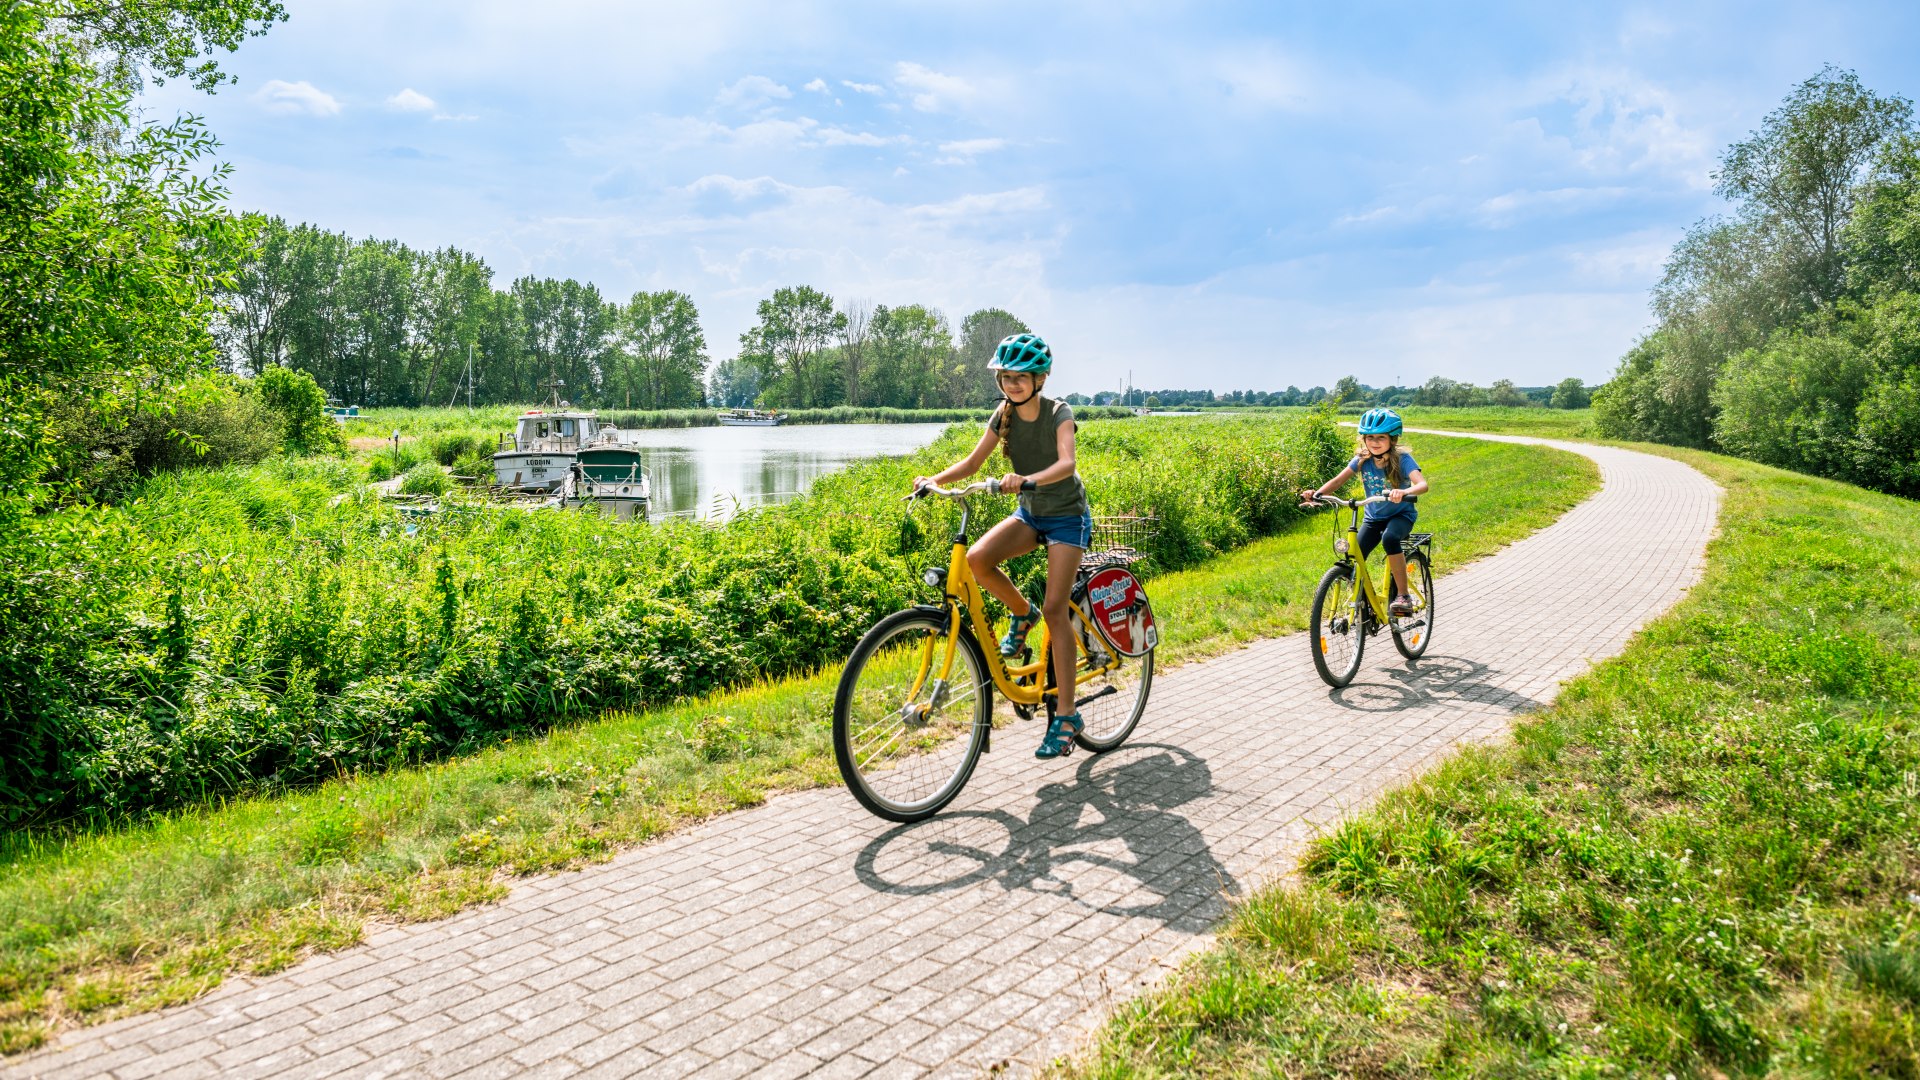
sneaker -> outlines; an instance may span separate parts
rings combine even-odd
[[[1081,732],[1084,726],[1078,713],[1058,714],[1051,718],[1045,737],[1034,755],[1040,759],[1049,759],[1070,754],[1074,746],[1073,738]]]
[[[1031,607],[1026,615],[1010,615],[1009,626],[999,643],[1000,654],[1004,657],[1011,657],[1019,653],[1024,646],[1025,638],[1038,616],[1038,609]]]
[[[1411,616],[1414,612],[1414,605],[1412,599],[1409,595],[1402,595],[1394,598],[1389,605],[1389,615],[1395,617],[1404,617]]]

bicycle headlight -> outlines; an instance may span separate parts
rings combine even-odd
[[[1336,538],[1333,542],[1333,550],[1338,554],[1345,555],[1348,551],[1348,542],[1346,538]]]
[[[929,587],[940,587],[945,581],[947,573],[946,569],[938,567],[929,567],[923,573],[923,580]]]

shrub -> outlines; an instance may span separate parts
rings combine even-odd
[[[1795,334],[1779,336],[1760,348],[1746,350],[1729,360],[1711,397],[1719,413],[1714,422],[1714,439],[1726,452],[1766,464],[1828,476],[1852,475],[1855,413],[1872,377],[1871,362],[1851,342],[1835,334]]]
[[[339,426],[327,412],[326,395],[309,373],[272,364],[251,381],[251,387],[261,400],[279,419],[281,445],[288,451],[298,453],[338,453],[344,451],[344,441]]]
[[[437,465],[431,462],[422,462],[407,470],[400,486],[400,491],[406,494],[443,495],[451,488],[451,482],[446,473]]]

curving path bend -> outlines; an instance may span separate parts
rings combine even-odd
[[[1353,686],[1334,693],[1318,680],[1297,634],[1161,674],[1134,742],[1106,756],[1036,762],[1037,721],[1000,738],[954,806],[933,821],[898,828],[868,816],[839,788],[779,796],[580,871],[519,882],[505,901],[436,923],[376,930],[360,945],[265,978],[235,978],[193,1004],[76,1031],[3,1069],[7,1077],[678,1077],[890,1077],[1025,1074],[1074,1049],[1106,1012],[1206,943],[1229,898],[1288,873],[1309,836],[1464,743],[1500,738],[1514,715],[1550,702],[1561,682],[1620,652],[1637,629],[1679,600],[1699,577],[1718,513],[1719,488],[1678,461],[1625,450],[1518,437],[1474,436],[1570,449],[1600,463],[1603,489],[1544,530],[1439,581],[1434,650],[1413,666],[1377,637]]]

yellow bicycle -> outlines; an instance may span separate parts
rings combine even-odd
[[[1321,678],[1334,688],[1346,687],[1358,671],[1367,638],[1384,627],[1389,629],[1397,649],[1409,660],[1417,660],[1428,647],[1433,621],[1434,601],[1431,566],[1433,533],[1412,533],[1402,545],[1407,562],[1408,586],[1414,608],[1410,616],[1390,616],[1385,590],[1374,583],[1365,560],[1359,558],[1358,527],[1360,508],[1368,504],[1389,501],[1383,496],[1352,500],[1321,494],[1316,500],[1325,505],[1348,508],[1351,513],[1345,536],[1339,536],[1337,516],[1333,544],[1336,559],[1318,584],[1311,607],[1310,636],[1312,659]]]
[[[956,797],[991,744],[996,686],[1020,718],[1030,718],[1044,708],[1050,720],[1056,703],[1045,620],[1037,623],[1020,655],[1003,660],[984,609],[984,598],[966,559],[971,495],[999,493],[999,480],[985,480],[958,489],[922,488],[919,496],[942,496],[962,506],[946,568],[928,567],[923,580],[942,591],[940,603],[912,607],[883,618],[857,643],[839,683],[834,705],[833,740],[837,763],[849,790],[868,811],[892,821],[911,822],[932,816]],[[1075,675],[1076,704],[1084,726],[1073,742],[1094,753],[1116,748],[1131,734],[1143,713],[1151,686],[1158,633],[1144,588],[1128,567],[1143,556],[1129,546],[1088,551],[1078,571],[1070,602],[1080,661]]]

